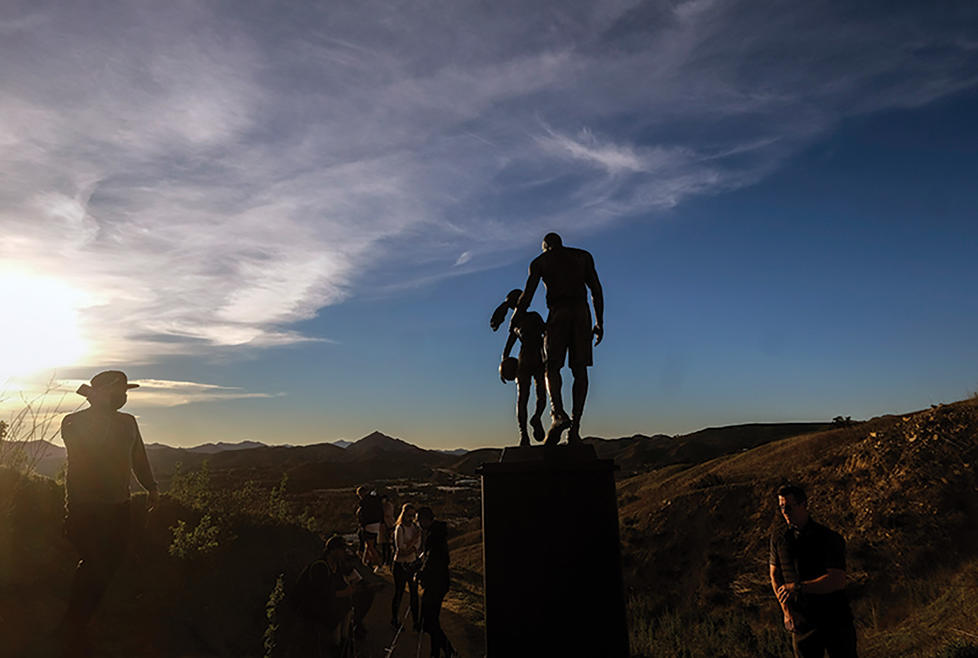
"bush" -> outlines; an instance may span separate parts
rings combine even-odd
[[[978,645],[961,639],[957,639],[946,645],[935,655],[935,658],[978,658]]]
[[[60,432],[60,422],[63,412],[64,394],[54,406],[45,406],[43,399],[54,391],[53,385],[49,385],[48,389],[33,399],[22,398],[22,408],[11,416],[9,421],[0,420],[0,465],[9,467],[28,473],[32,472],[45,455],[46,447]],[[0,402],[4,402],[3,394],[0,394]]]
[[[721,476],[715,473],[711,472],[705,474],[699,478],[691,485],[693,489],[703,489],[723,485],[725,482]]]
[[[215,524],[209,514],[204,514],[193,529],[188,529],[188,524],[182,520],[178,520],[176,525],[171,528],[173,539],[169,547],[168,551],[171,556],[183,559],[209,555],[220,547],[220,538],[224,535],[227,540],[227,535],[219,525]]]
[[[284,473],[278,485],[267,490],[250,481],[232,489],[218,488],[212,485],[208,462],[204,461],[198,471],[184,472],[179,463],[169,486],[169,495],[189,507],[212,515],[218,525],[231,525],[235,517],[246,517],[257,520],[264,520],[286,525],[295,525],[310,531],[316,531],[316,519],[305,509],[301,509],[287,499],[288,474]]]
[[[271,658],[275,655],[275,651],[277,644],[277,632],[280,626],[279,615],[279,609],[281,604],[285,597],[284,573],[280,573],[270,594],[265,607],[267,624],[264,634],[264,658]]]
[[[672,611],[656,614],[648,600],[641,596],[632,596],[628,602],[631,654],[635,656],[673,656],[685,658],[697,658],[701,656],[725,656],[729,658],[787,658],[793,654],[787,632],[772,626],[761,626],[752,621],[746,613],[739,609],[716,609],[710,612],[700,611],[683,613]]]

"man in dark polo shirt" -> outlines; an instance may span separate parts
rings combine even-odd
[[[794,653],[797,658],[822,658],[827,651],[829,658],[848,658],[856,656],[856,636],[851,613],[846,595],[845,542],[841,535],[812,520],[808,514],[806,493],[800,486],[788,485],[780,488],[777,493],[780,511],[787,524],[785,529],[776,531],[771,537],[769,562],[771,583],[783,611],[785,628],[792,634]]]

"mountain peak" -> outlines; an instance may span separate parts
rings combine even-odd
[[[423,449],[399,439],[388,436],[378,431],[374,431],[350,445],[347,450],[353,453],[406,452],[425,452]]]
[[[399,439],[395,439],[377,430],[374,431],[354,443],[358,443],[362,441],[375,441],[384,440],[399,441]]]

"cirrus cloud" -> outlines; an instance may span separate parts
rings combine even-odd
[[[535,243],[549,229],[578,233],[756,182],[809,142],[853,114],[920,105],[976,85],[978,54],[971,33],[977,10],[964,4],[940,13],[918,4],[895,4],[879,14],[823,1],[763,7],[740,0],[495,3],[458,2],[406,7],[370,0],[343,6],[278,8],[226,3],[33,3],[25,10],[8,4],[0,14],[0,71],[6,83],[0,109],[0,259],[64,278],[91,295],[81,313],[99,361],[145,359],[212,348],[278,345],[319,338],[295,331],[293,325],[368,288],[392,288],[490,266],[515,245]]]

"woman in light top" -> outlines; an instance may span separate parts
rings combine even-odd
[[[420,526],[416,522],[416,511],[413,505],[405,503],[395,524],[394,537],[395,552],[393,568],[394,586],[394,595],[392,601],[392,626],[396,629],[400,628],[399,611],[405,584],[409,586],[409,600],[414,630],[420,629],[418,586],[413,576],[419,565],[419,553],[422,539]]]

